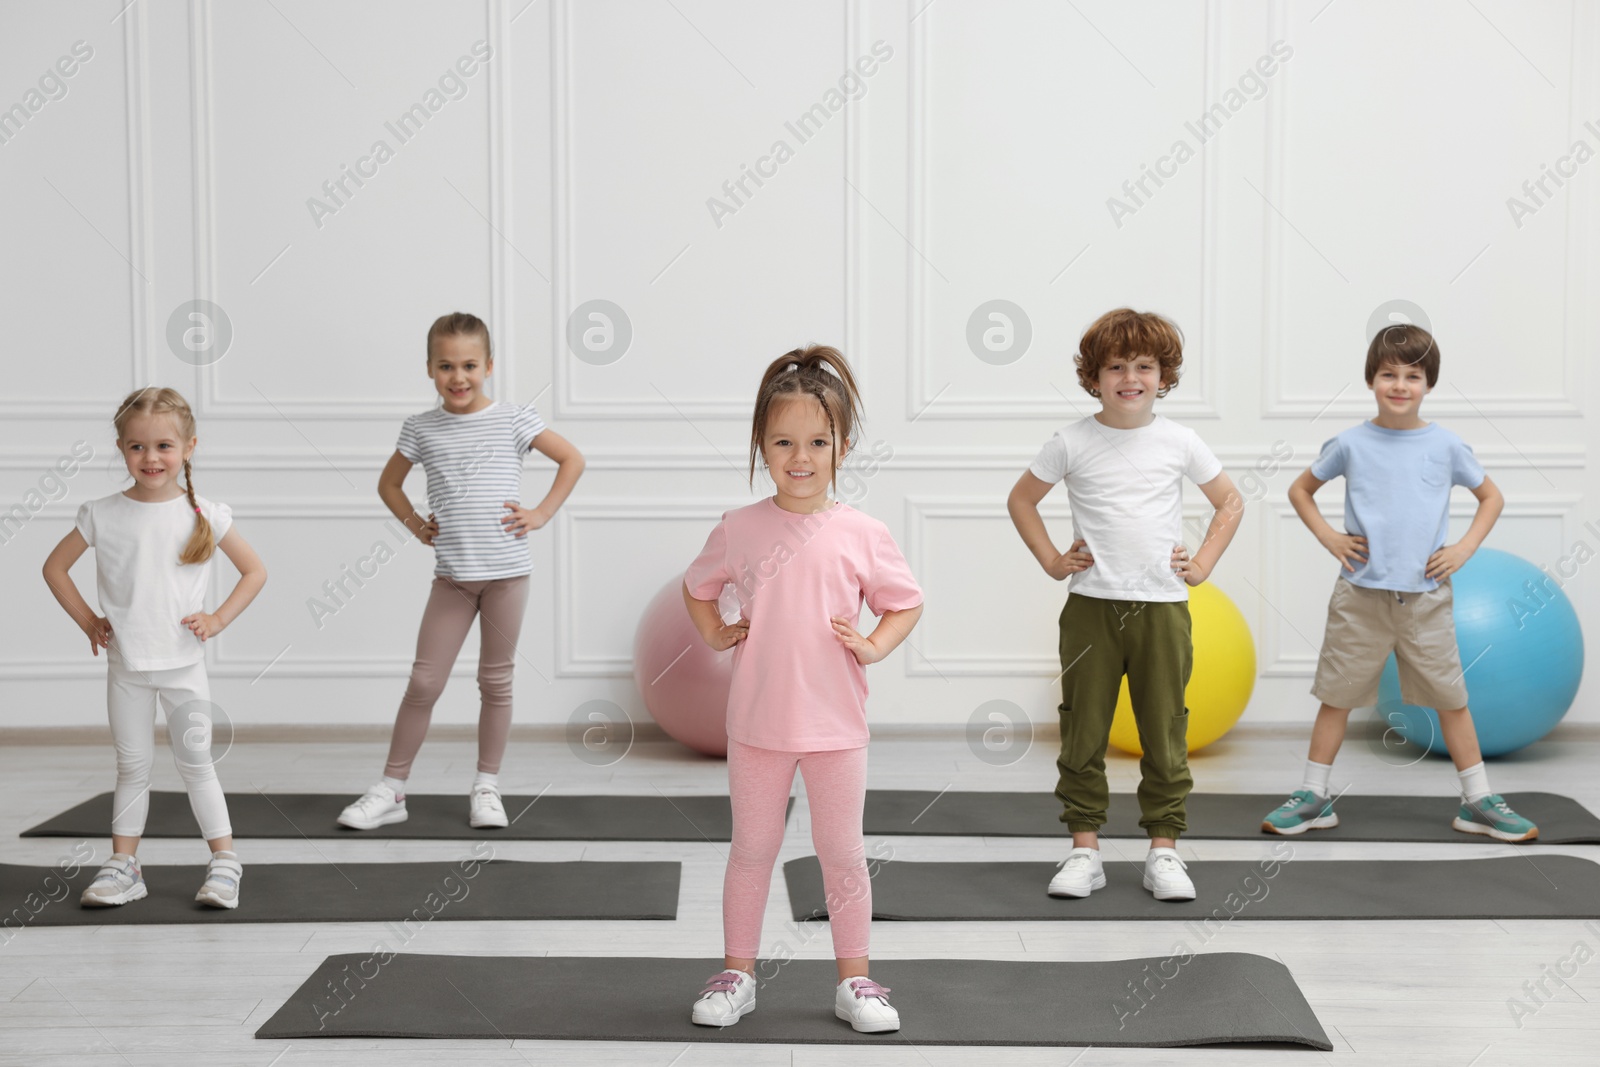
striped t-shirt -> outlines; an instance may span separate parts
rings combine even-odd
[[[532,572],[528,539],[509,532],[500,520],[511,512],[503,506],[508,500],[520,504],[520,479],[523,461],[535,438],[546,429],[534,406],[495,402],[475,413],[460,415],[438,408],[405,418],[396,448],[412,464],[421,463],[426,471],[428,503],[440,530],[433,543],[436,557],[435,573],[464,582],[522,576]]]

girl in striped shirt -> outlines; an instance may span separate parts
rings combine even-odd
[[[383,778],[340,814],[339,824],[359,830],[406,821],[405,783],[426,733],[431,714],[474,618],[481,617],[478,680],[481,697],[477,773],[470,791],[470,826],[503,828],[508,823],[499,793],[498,773],[511,726],[513,658],[527,601],[531,559],[526,534],[544,526],[567,498],[585,467],[582,455],[571,443],[546,428],[533,406],[494,401],[482,391],[494,365],[487,325],[471,314],[456,313],[437,318],[428,334],[427,369],[443,404],[404,421],[396,450],[379,479],[379,495],[392,513],[421,541],[436,550],[435,578],[420,628],[413,670],[398,712]],[[520,506],[521,463],[531,447],[559,464],[552,486],[536,508]],[[414,511],[402,482],[418,462],[425,467],[430,514],[425,520]]]

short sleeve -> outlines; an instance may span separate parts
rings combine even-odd
[[[547,428],[534,406],[530,403],[516,408],[513,418],[513,433],[517,455],[521,455],[530,449],[534,440]]]
[[[870,566],[863,594],[869,608],[876,617],[888,611],[898,611],[916,607],[923,602],[923,594],[899,548],[886,528],[880,527],[873,536]]]
[[[1317,459],[1311,464],[1310,471],[1319,481],[1326,482],[1346,474],[1347,453],[1343,440],[1337,436],[1325,442]]]
[[[417,433],[415,416],[410,416],[404,420],[397,444],[397,451],[406,459],[413,464],[420,462],[420,443]]]
[[[1452,449],[1452,484],[1465,486],[1470,489],[1475,489],[1483,482],[1486,473],[1470,447],[1463,441],[1456,440]]]
[[[1187,434],[1189,439],[1188,458],[1184,474],[1196,485],[1204,485],[1217,477],[1223,470],[1223,465],[1196,432],[1188,429]]]
[[[93,501],[85,501],[78,509],[75,520],[75,527],[89,546],[95,546],[95,532],[93,512]]]
[[[1062,435],[1058,432],[1049,439],[1029,466],[1029,471],[1041,480],[1050,483],[1061,482],[1066,475],[1068,468],[1068,459],[1066,443]]]
[[[727,542],[726,521],[719,523],[710,534],[701,552],[691,564],[685,576],[685,584],[691,596],[699,600],[715,601],[719,598],[726,583],[732,580],[727,564]]]
[[[207,517],[212,527],[214,540],[219,543],[227,534],[231,528],[233,523],[231,507],[225,503],[209,502],[209,513]]]

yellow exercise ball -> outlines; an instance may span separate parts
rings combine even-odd
[[[1256,660],[1253,640],[1244,616],[1226,594],[1209,581],[1189,589],[1193,650],[1193,669],[1184,696],[1189,709],[1188,750],[1193,753],[1220,738],[1237,723],[1249,701],[1256,676]],[[1112,746],[1135,755],[1143,755],[1125,677],[1109,736]]]

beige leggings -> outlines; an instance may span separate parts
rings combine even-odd
[[[529,576],[462,582],[436,575],[419,631],[415,662],[394,726],[385,775],[406,780],[427,732],[433,707],[441,694],[475,616],[481,616],[478,679],[481,701],[478,735],[478,771],[498,774],[508,738],[512,715],[513,660],[528,598]]]

